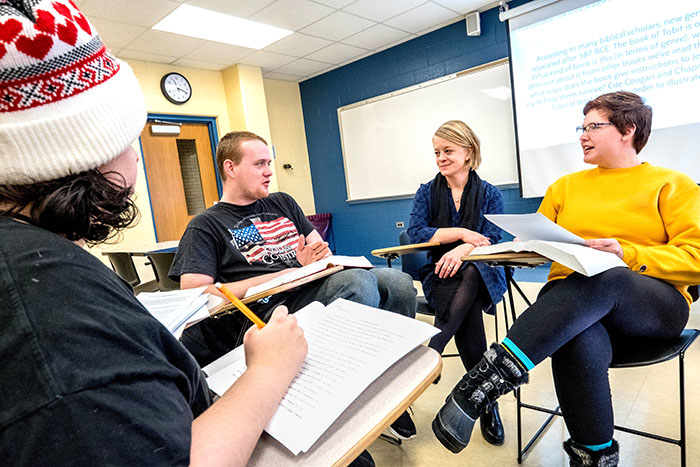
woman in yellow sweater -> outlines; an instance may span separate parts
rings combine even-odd
[[[583,126],[578,128],[585,161],[597,167],[562,177],[550,186],[539,209],[545,216],[585,239],[589,247],[617,254],[630,268],[614,268],[591,277],[584,276],[556,263],[552,265],[548,282],[539,294],[538,300],[517,319],[501,344],[493,344],[482,360],[462,378],[433,422],[433,431],[444,446],[456,453],[468,445],[474,421],[489,402],[527,381],[527,372],[550,355],[557,396],[571,437],[563,446],[575,466],[618,465],[619,449],[613,437],[613,412],[607,371],[614,347],[638,345],[638,338],[670,338],[679,335],[687,322],[691,300],[687,285],[700,283],[700,187],[685,174],[640,162],[638,154],[647,142],[651,130],[652,110],[638,95],[627,92],[616,92],[600,96],[585,105]]]

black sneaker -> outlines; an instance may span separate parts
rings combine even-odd
[[[417,432],[416,427],[408,411],[405,411],[402,415],[387,428],[388,432],[395,437],[404,440],[408,440],[417,436]]]
[[[476,419],[485,412],[488,405],[499,397],[527,381],[527,371],[522,365],[509,355],[501,345],[495,344],[484,353],[484,358],[464,376],[447,398],[445,404],[440,410],[433,421],[432,426],[433,431],[438,440],[448,449],[454,453],[458,453],[466,447],[469,442]]]

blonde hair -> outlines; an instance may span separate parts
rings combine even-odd
[[[450,120],[440,126],[434,135],[465,148],[470,148],[473,152],[468,162],[468,167],[475,170],[479,168],[481,161],[480,144],[480,140],[467,124],[459,120]]]

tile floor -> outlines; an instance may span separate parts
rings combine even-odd
[[[477,423],[470,445],[459,454],[453,454],[442,447],[433,435],[430,425],[448,393],[465,372],[458,357],[443,359],[442,379],[438,385],[432,385],[413,405],[414,415],[419,437],[396,446],[379,439],[368,448],[378,467],[395,466],[517,466],[516,403],[513,395],[502,396],[499,403],[506,432],[506,442],[500,447],[490,446],[480,435]],[[611,381],[616,423],[672,437],[678,437],[678,362],[674,361],[643,368],[611,370]],[[696,342],[686,355],[686,380],[687,466],[700,466],[700,363],[700,342]],[[680,465],[680,450],[677,446],[624,433],[616,432],[615,436],[621,447],[621,466],[651,467]],[[561,448],[561,443],[569,437],[563,421],[558,416],[521,464],[527,467],[541,467],[568,466],[568,458]],[[557,406],[548,359],[531,372],[530,383],[523,388],[523,401],[539,405]],[[531,411],[523,410],[524,436],[535,431],[547,415]],[[532,300],[543,283],[536,282],[518,282]],[[687,327],[700,328],[700,305],[696,303]],[[485,315],[485,324],[489,341],[495,341],[493,318]],[[457,353],[452,342],[444,353]],[[515,304],[520,312],[524,307],[524,302],[520,301]],[[502,326],[498,337],[503,338]],[[420,316],[430,322],[433,318]],[[501,313],[498,325],[503,322]]]

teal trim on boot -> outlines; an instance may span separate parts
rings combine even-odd
[[[564,442],[563,447],[565,451],[569,456],[570,460],[570,467],[617,467],[619,463],[619,444],[613,439],[610,446],[599,450],[592,450],[576,443],[570,439]]]

